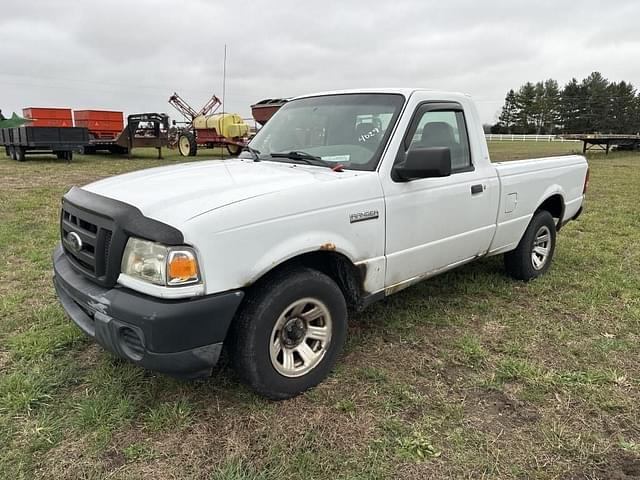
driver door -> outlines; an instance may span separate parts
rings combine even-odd
[[[468,122],[462,105],[456,102],[425,102],[418,104],[395,161],[401,161],[409,149],[419,147],[448,147],[451,153],[452,171],[450,177],[424,178],[407,181],[385,179],[384,186],[386,202],[386,253],[387,265],[385,279],[385,288],[399,287],[467,261],[485,253],[489,247],[494,233],[498,198],[498,184],[494,168],[480,168],[475,164],[467,127]]]

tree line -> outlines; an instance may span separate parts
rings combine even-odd
[[[497,123],[490,128],[492,133],[537,134],[573,134],[584,133],[623,134],[640,132],[640,95],[632,84],[624,81],[610,83],[600,72],[594,72],[579,82],[575,77],[561,89],[556,80],[550,79],[536,83],[528,82],[516,90],[511,89],[506,95],[504,104]]]

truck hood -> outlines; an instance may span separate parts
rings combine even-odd
[[[254,162],[250,160],[232,159],[234,160],[216,160],[188,163],[143,170],[104,179],[82,187],[85,190],[135,206],[146,216],[177,227],[189,220],[202,214],[234,203],[268,194],[298,187],[349,178],[359,174],[368,173],[355,171],[333,172],[328,168],[276,162]]]

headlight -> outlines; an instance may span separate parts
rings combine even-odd
[[[131,237],[128,241],[124,251],[121,266],[122,273],[155,284],[165,286],[181,286],[200,282],[200,275],[196,255],[193,249],[184,246],[174,247],[168,247],[158,243]]]

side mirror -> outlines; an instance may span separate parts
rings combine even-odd
[[[399,181],[409,181],[414,179],[436,177],[443,177],[451,175],[451,155],[449,147],[419,147],[408,150],[404,161],[396,165],[393,170],[394,174]]]

